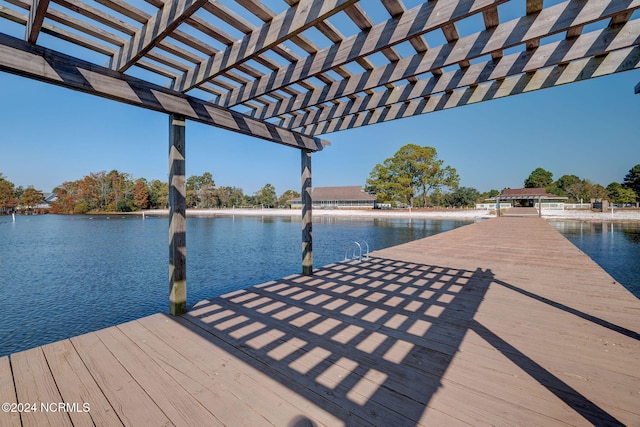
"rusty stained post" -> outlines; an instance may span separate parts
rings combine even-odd
[[[311,152],[307,150],[301,150],[301,187],[302,215],[302,275],[313,275],[312,237],[312,204],[311,189],[312,185],[311,162]]]
[[[185,169],[185,116],[176,114],[169,114],[169,121],[169,245],[169,291],[170,313],[175,316],[186,312],[186,192]]]

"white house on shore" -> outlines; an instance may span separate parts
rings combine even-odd
[[[338,187],[318,187],[312,189],[312,207],[320,209],[372,209],[376,207],[375,203],[376,197],[369,194],[363,191],[362,187],[358,186],[340,186]],[[302,208],[302,203],[301,198],[291,200],[291,208]]]

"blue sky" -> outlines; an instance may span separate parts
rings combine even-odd
[[[402,146],[409,143],[436,147],[441,160],[457,169],[463,185],[482,190],[522,187],[525,178],[538,166],[551,171],[556,179],[565,174],[573,174],[604,185],[621,180],[631,167],[640,162],[640,95],[634,95],[633,88],[640,80],[640,69],[629,72],[396,121],[324,135],[333,145],[313,156],[313,186],[364,185],[372,168],[394,154]],[[131,174],[134,178],[167,179],[168,119],[166,115],[0,72],[0,172],[17,185],[25,187],[30,185],[47,192],[63,182],[78,179],[92,172],[117,170]],[[300,155],[298,150],[189,121],[187,127],[187,175],[199,175],[207,171],[212,173],[217,185],[241,187],[248,194],[252,194],[267,183],[273,184],[279,194],[288,189],[300,190]],[[106,58],[42,34],[38,40],[39,44],[69,53],[80,50],[82,58],[102,65]],[[499,6],[501,21],[521,16],[525,1],[512,1]],[[473,16],[457,24],[461,36],[483,27],[480,16]],[[0,19],[0,31],[19,37],[24,34],[24,27]],[[368,11],[376,22],[387,18],[381,4],[367,3]],[[268,0],[269,7],[278,12],[287,7],[285,2]],[[140,8],[150,8],[143,1],[129,0]],[[422,3],[417,0],[404,0],[408,8]],[[261,21],[248,13],[243,14],[257,26]],[[310,34],[314,41],[323,46],[329,42]],[[342,28],[355,27],[347,22],[333,22]],[[561,0],[546,0],[546,8]],[[607,20],[592,25],[606,26]],[[433,45],[444,41],[427,40]]]
[[[605,185],[613,181],[621,181],[629,169],[640,162],[640,95],[633,95],[633,88],[640,80],[640,70],[630,72],[376,125],[324,135],[333,145],[313,156],[313,186],[363,185],[374,165],[393,155],[403,144],[412,143],[436,147],[441,160],[459,170],[462,185],[484,190],[519,187],[533,169],[543,166],[558,178],[564,174],[574,174]],[[91,96],[0,72],[1,101],[0,106],[0,172],[17,185],[29,186],[48,191],[65,181],[79,179],[91,172],[114,169],[148,179],[167,179],[168,120],[166,115]],[[188,121],[187,130],[187,175],[212,172],[217,185],[230,185],[243,188],[246,194],[252,194],[267,183],[274,184],[279,195],[287,189],[299,189],[300,158],[298,150]]]

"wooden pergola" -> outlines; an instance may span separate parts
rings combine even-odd
[[[640,0],[431,0],[234,0],[0,0],[0,70],[168,114],[170,126],[170,263],[171,313],[182,313],[186,308],[185,235],[185,120],[192,120],[300,149],[302,154],[303,234],[303,273],[312,274],[311,227],[311,155],[329,144],[316,136],[328,133],[446,109],[635,69],[640,66]]]

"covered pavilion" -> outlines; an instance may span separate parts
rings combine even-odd
[[[191,120],[296,148],[301,151],[302,227],[303,274],[312,274],[311,155],[330,145],[320,135],[494,99],[640,68],[640,0],[450,0],[428,1],[388,0],[235,0],[0,0],[0,70],[167,114],[169,123],[170,245],[170,312],[177,315],[186,311],[185,126]]]
[[[546,192],[545,188],[522,188],[520,189],[504,189],[500,195],[490,199],[498,203],[505,201],[511,202],[513,206],[526,207],[534,207],[541,204],[543,201],[547,203],[554,202],[562,202],[568,199],[567,197],[550,194]]]

